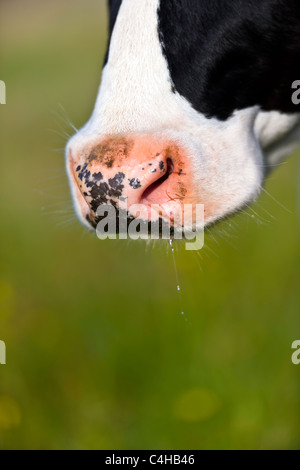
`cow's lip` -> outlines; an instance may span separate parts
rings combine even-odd
[[[174,223],[174,217],[168,217],[164,209],[163,208],[159,209],[155,209],[157,216],[156,218],[152,219],[150,217],[146,219],[138,216],[134,216],[131,212],[130,213],[130,207],[127,213],[128,224],[134,220],[139,220],[143,223],[156,223],[160,220],[164,222],[170,223],[170,227],[175,229],[181,229],[185,227],[183,225],[179,225]],[[87,217],[86,217],[93,227],[95,228],[101,217],[97,216],[97,213],[96,213],[90,209]],[[149,205],[149,212],[151,208]],[[117,213],[117,218],[119,217]]]
[[[88,219],[90,212],[90,208],[82,193],[78,182],[74,172],[76,164],[72,156],[71,149],[68,153],[68,160],[67,171],[69,178],[71,188],[71,192],[73,195],[73,201],[75,210],[80,220],[86,228],[90,228],[90,223]]]
[[[128,228],[130,224],[133,220],[140,220],[142,224],[148,225],[147,230],[143,230],[142,234],[151,235],[153,231],[152,226],[153,221],[150,221],[146,219],[132,218],[127,220],[127,235],[128,233]],[[182,235],[182,239],[185,239],[185,233],[182,226],[177,226],[171,223],[170,222],[169,229],[169,234],[168,239],[174,239],[177,232],[180,232]],[[101,218],[94,215],[86,215],[86,220],[96,232],[98,224],[100,222]],[[156,221],[156,223],[159,223],[159,230],[155,233],[159,235],[160,240],[164,234],[162,228],[162,224],[169,221],[164,218],[159,217]],[[121,233],[117,227],[116,234],[117,235]]]

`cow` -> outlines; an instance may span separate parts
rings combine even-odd
[[[204,227],[209,226],[243,209],[259,196],[268,172],[296,148],[300,141],[300,106],[294,98],[300,78],[300,1],[295,0],[109,0],[109,40],[102,73],[101,83],[94,110],[90,119],[68,142],[66,148],[66,166],[76,213],[83,225],[94,230],[99,220],[97,209],[105,204],[120,209],[121,201],[126,201],[128,221],[135,217],[130,208],[139,205],[158,208],[156,216],[161,219],[170,213],[186,206],[200,204],[204,206]],[[187,231],[192,229],[195,223],[193,217],[184,221]],[[152,210],[145,216],[149,222],[153,216]],[[176,227],[176,215],[169,221]]]

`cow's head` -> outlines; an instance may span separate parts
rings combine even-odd
[[[242,208],[257,196],[264,179],[267,162],[263,155],[263,149],[271,149],[275,142],[294,132],[299,116],[291,100],[291,86],[299,66],[300,22],[299,2],[275,0],[213,0],[110,0],[110,41],[95,109],[90,120],[68,143],[66,155],[68,172],[77,214],[84,225],[95,227],[97,207],[101,204],[117,204],[120,197],[127,201],[130,217],[130,206],[137,204],[182,207],[186,204],[204,204],[206,226]],[[281,149],[282,155],[290,150],[286,144]]]

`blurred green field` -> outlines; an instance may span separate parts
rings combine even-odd
[[[291,363],[291,343],[300,337],[300,280],[298,155],[294,155],[271,175],[266,187],[272,198],[265,193],[253,208],[216,228],[206,236],[206,248],[197,255],[177,247],[176,255],[186,317],[181,317],[171,253],[166,243],[147,246],[142,242],[101,242],[82,228],[74,217],[64,168],[63,148],[66,140],[64,133],[70,133],[61,104],[77,127],[83,125],[91,113],[99,83],[106,42],[106,18],[103,0],[48,1],[44,0],[2,0],[0,7],[0,78],[7,84],[7,104],[0,107],[1,196],[0,271],[0,337],[7,345],[7,365],[0,366],[0,449],[296,449],[300,447],[300,367]]]

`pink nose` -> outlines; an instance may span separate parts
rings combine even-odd
[[[185,151],[173,142],[155,139],[149,136],[125,137],[116,136],[104,139],[97,145],[80,155],[71,158],[71,169],[78,188],[89,209],[89,213],[85,216],[91,221],[95,220],[97,210],[100,204],[111,204],[119,208],[119,201],[126,201],[128,208],[137,204],[142,204],[149,207],[153,205],[159,206],[177,203],[183,204],[189,196],[190,181],[191,177]]]

